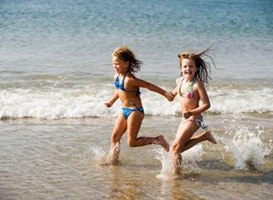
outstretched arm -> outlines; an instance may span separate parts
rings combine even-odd
[[[106,101],[105,104],[107,107],[111,107],[119,97],[118,94],[117,90],[115,90],[115,91],[111,98],[109,99],[111,100]]]
[[[172,101],[174,97],[173,97],[172,93],[161,88],[160,87],[146,81],[139,79],[135,79],[135,84],[139,87],[147,88],[148,89],[152,91],[160,94],[165,97],[170,101]]]

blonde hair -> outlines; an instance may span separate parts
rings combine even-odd
[[[129,62],[129,67],[128,67],[130,72],[132,73],[136,73],[136,72],[140,71],[141,65],[144,63],[136,58],[133,52],[126,46],[121,46],[119,47],[118,47],[113,51],[112,56],[115,56],[125,62]]]
[[[210,59],[211,60],[214,67],[215,67],[215,64],[211,56],[207,55],[206,53],[207,53],[209,49],[207,49],[199,53],[187,52],[182,52],[178,54],[180,69],[182,66],[182,60],[185,59],[190,59],[194,61],[196,66],[197,70],[195,74],[195,78],[199,79],[200,81],[204,83],[208,83],[208,80],[211,79],[210,75],[211,71],[211,67],[210,63],[205,61],[202,57],[206,57]]]

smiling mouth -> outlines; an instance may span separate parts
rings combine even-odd
[[[191,75],[193,73],[190,71],[186,71],[185,74]]]

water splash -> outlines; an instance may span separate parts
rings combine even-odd
[[[255,128],[251,128],[240,123],[241,118],[239,115],[235,115],[233,120],[230,121],[224,120],[223,123],[225,126],[225,134],[232,136],[231,140],[228,139],[222,140],[225,146],[226,151],[231,152],[234,158],[235,162],[235,169],[244,170],[261,170],[261,168],[264,163],[266,155],[269,155],[272,149],[272,139],[267,146],[263,141],[264,139],[263,137],[264,131],[262,127],[258,124]]]
[[[91,161],[100,162],[107,153],[107,152],[106,148],[104,148],[101,146],[95,146],[91,147],[88,147],[84,149],[83,150],[81,154],[81,156],[80,161],[84,163],[89,163]]]
[[[96,147],[92,147],[90,150],[90,154],[92,155],[95,160],[100,160],[105,156],[107,152],[104,148],[97,146]]]
[[[174,178],[172,164],[172,156],[170,152],[166,152],[161,149],[157,149],[159,150],[154,150],[156,154],[155,158],[159,160],[161,163],[162,167],[160,173],[155,177],[162,180],[168,180]],[[180,167],[186,167],[192,169],[192,170],[198,168],[198,166],[196,162],[202,160],[203,150],[202,144],[198,144],[189,150],[182,153],[182,166]]]
[[[156,150],[155,151],[156,155],[155,158],[159,160],[161,163],[162,167],[160,173],[155,177],[162,180],[167,180],[171,178],[172,176],[172,163],[171,154],[170,152],[166,152],[161,149],[159,150],[160,149]]]

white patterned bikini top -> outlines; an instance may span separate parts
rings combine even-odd
[[[177,91],[179,95],[185,97],[192,98],[194,97],[193,92],[193,85],[196,79],[194,77],[192,81],[186,84],[182,84],[184,83],[184,78],[181,78],[181,80],[179,84],[178,91]]]

